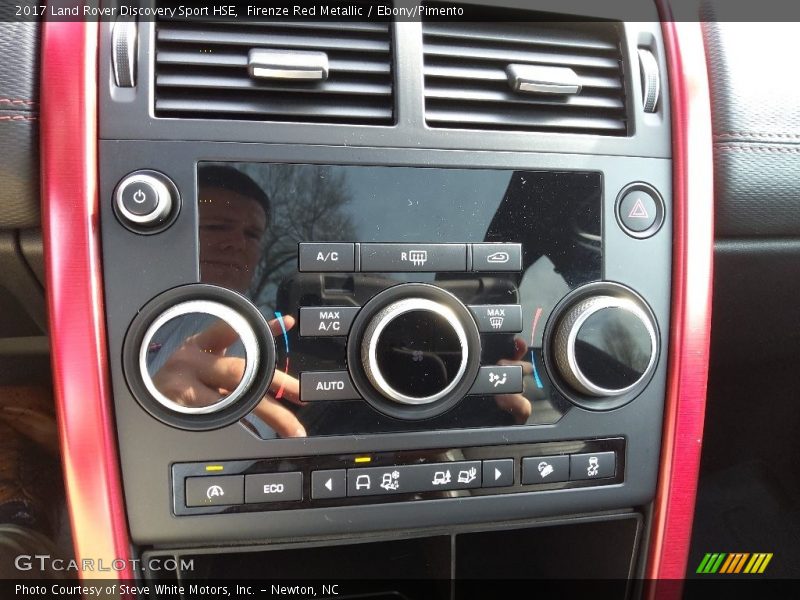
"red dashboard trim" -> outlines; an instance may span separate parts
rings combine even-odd
[[[648,579],[680,580],[685,577],[691,537],[702,443],[705,409],[710,335],[713,256],[713,167],[711,116],[706,59],[700,22],[662,22],[662,28],[666,50],[671,96],[673,148],[673,220],[674,234],[672,306],[668,382],[660,470],[654,510],[646,575]],[[657,588],[658,597],[680,595],[680,588],[674,586]],[[671,15],[667,7],[662,13],[662,18],[669,19]]]
[[[41,107],[41,181],[47,291],[53,372],[64,472],[76,560],[93,560],[94,570],[80,573],[86,578],[132,579],[131,559],[113,423],[102,293],[97,184],[97,65],[98,23],[46,21],[43,25]]]

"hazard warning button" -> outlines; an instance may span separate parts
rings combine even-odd
[[[665,209],[663,201],[657,191],[647,184],[637,183],[630,185],[623,189],[618,198],[617,205],[617,218],[623,230],[630,235],[637,238],[646,238],[656,233],[660,228],[664,220]]]

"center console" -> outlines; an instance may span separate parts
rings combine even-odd
[[[395,543],[440,556],[439,574],[466,569],[481,544],[523,544],[551,531],[623,540],[615,577],[632,577],[642,565],[640,539],[656,489],[667,373],[673,217],[669,106],[659,23],[540,24],[532,13],[524,23],[347,23],[334,35],[324,21],[286,25],[279,39],[289,49],[312,29],[331,66],[324,82],[259,81],[252,48],[269,47],[272,23],[250,23],[248,29],[211,22],[139,21],[134,77],[121,77],[113,49],[120,39],[113,22],[101,26],[99,188],[104,292],[115,419],[130,537],[141,553],[204,556],[234,545],[230,558],[203,559],[211,576],[267,553],[344,553],[343,540],[392,554]],[[579,95],[511,92],[497,77],[519,78],[519,64],[565,62],[584,88]],[[467,29],[483,52],[457,61],[444,50]],[[390,101],[351,110],[352,119],[340,112],[381,84]],[[451,92],[460,75],[471,81],[480,77],[479,91]],[[609,549],[601,544],[581,560],[596,560]],[[477,106],[468,119],[456,96]]]

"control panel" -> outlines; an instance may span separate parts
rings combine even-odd
[[[475,497],[619,484],[624,481],[625,455],[624,438],[542,444],[528,444],[442,449],[435,450],[307,457],[291,457],[279,460],[264,459],[175,464],[172,469],[174,511],[176,515],[190,515],[268,511],[414,501],[418,500]]]
[[[318,151],[313,162],[286,162],[255,148],[191,145],[199,160],[175,161],[185,143],[129,144],[139,152],[104,153],[109,203],[103,214],[105,276],[110,351],[120,359],[112,365],[119,438],[132,533],[139,543],[186,543],[375,530],[389,521],[403,528],[640,506],[654,494],[666,366],[665,336],[669,317],[669,164],[645,159],[631,178],[628,158],[526,161],[521,157],[463,169],[461,155],[439,156],[437,168],[423,156],[383,166],[369,165],[367,154],[353,153],[353,164],[343,166],[332,152]],[[129,180],[136,173],[158,173],[174,204],[150,225],[131,225],[118,209],[149,180]],[[388,150],[380,162],[393,163]]]

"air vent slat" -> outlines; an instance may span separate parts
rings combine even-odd
[[[463,128],[465,123],[477,123],[489,126],[495,126],[502,129],[570,130],[579,129],[602,132],[624,132],[625,128],[618,120],[611,118],[591,118],[566,116],[561,112],[555,112],[516,110],[505,110],[501,113],[493,111],[478,112],[473,109],[469,109],[462,111],[447,109],[442,111],[433,107],[427,112],[428,123],[443,123],[450,127]]]
[[[557,23],[544,19],[536,21],[538,14],[514,12],[506,22],[464,23],[423,22],[423,38],[426,123],[432,127],[532,132],[571,133],[598,135],[627,135],[627,113],[620,45],[620,30],[615,23]],[[549,82],[558,82],[562,76],[575,87],[555,90]],[[525,84],[531,89],[521,89],[526,77],[545,77]],[[545,85],[537,87],[530,84],[544,81]]]
[[[180,26],[186,24],[193,26],[201,25],[206,26],[217,26],[234,25],[240,28],[249,28],[292,29],[303,31],[334,31],[339,32],[343,31],[373,33],[388,35],[388,23],[362,21],[319,21],[307,20],[303,21],[295,20],[287,20],[275,21],[255,19],[245,19],[233,21],[222,19],[215,20],[205,17],[178,17],[171,18],[165,16],[159,19],[165,27]]]
[[[297,114],[298,109],[303,109],[309,113],[314,113],[316,121],[329,119],[346,121],[354,116],[361,120],[385,120],[391,116],[391,110],[380,106],[369,106],[365,104],[340,101],[336,104],[319,107],[318,103],[301,98],[296,95],[286,95],[268,100],[264,99],[244,100],[222,100],[198,97],[194,101],[165,96],[156,100],[156,110],[173,111],[179,113],[201,113],[250,114],[291,117]]]
[[[202,44],[207,46],[216,45],[315,50],[336,50],[358,52],[375,52],[388,53],[390,48],[389,41],[384,39],[364,37],[347,37],[339,35],[292,35],[286,32],[254,33],[235,27],[232,32],[209,28],[175,29],[161,28],[158,32],[158,42]]]
[[[241,53],[205,52],[200,50],[188,51],[182,51],[160,50],[155,61],[160,65],[187,65],[213,67],[238,67],[247,68],[247,53]],[[385,60],[375,60],[365,57],[358,59],[345,59],[329,57],[329,69],[333,72],[373,74],[390,75],[390,64]]]
[[[497,90],[484,90],[476,88],[466,89],[456,87],[430,86],[425,91],[426,98],[439,99],[451,99],[457,101],[488,102],[497,102],[514,104],[557,105],[565,107],[584,108],[588,107],[597,108],[620,109],[624,107],[623,102],[618,98],[584,94],[565,97],[552,97],[536,95],[525,95],[515,94],[511,91]]]
[[[505,46],[513,44],[534,44],[555,49],[566,49],[583,51],[590,50],[594,52],[615,54],[618,50],[613,42],[600,38],[593,39],[585,35],[578,24],[572,29],[561,28],[548,31],[541,28],[533,31],[525,24],[517,24],[505,23],[498,24],[488,23],[477,24],[467,23],[462,24],[456,23],[427,23],[425,27],[425,35],[431,38],[438,37],[465,40],[481,43],[495,43]]]
[[[295,90],[305,93],[321,93],[390,96],[392,92],[391,84],[381,84],[355,80],[350,81],[339,79],[323,87],[315,84],[272,84],[257,82],[247,77],[217,76],[182,74],[162,74],[157,77],[157,86],[161,87],[188,88],[201,88],[235,90],[250,90],[254,92],[265,91],[286,91],[290,87]]]
[[[377,125],[391,125],[394,121],[394,86],[391,29],[388,23],[292,21],[256,21],[240,22],[198,18],[189,20],[160,20],[156,21],[155,86],[155,115],[162,118],[248,120]],[[309,81],[276,77],[268,78],[262,73],[251,74],[248,68],[249,52],[255,49],[268,49],[324,52],[327,57],[327,70],[321,80]]]
[[[448,45],[437,42],[425,42],[425,54],[434,57],[446,57],[459,56],[463,60],[488,61],[510,63],[524,63],[543,64],[572,67],[579,67],[616,70],[620,69],[618,60],[612,57],[585,55],[529,50],[531,51],[521,50],[514,48],[488,47],[480,47],[458,44]]]
[[[424,71],[426,77],[446,80],[455,79],[463,79],[484,82],[501,82],[506,83],[508,78],[506,73],[502,67],[462,66],[443,64],[435,64],[432,60],[430,64],[426,64]],[[618,77],[579,73],[580,80],[584,88],[596,88],[606,90],[620,90],[623,85]]]

